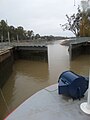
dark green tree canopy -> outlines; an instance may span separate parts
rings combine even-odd
[[[24,29],[22,26],[18,26],[16,29],[14,26],[11,25],[10,27],[7,23],[7,21],[3,20],[1,20],[0,23],[0,41],[7,41],[8,39],[8,34],[9,32],[9,36],[11,41],[16,40],[17,40],[17,35],[18,37],[18,39],[21,40],[25,40],[29,39],[28,40],[33,38],[31,37],[35,35],[34,34],[33,30],[27,30],[29,31],[25,30]]]
[[[7,23],[3,20],[1,20],[0,23],[0,37],[2,40],[7,39],[7,35],[8,27]]]
[[[12,25],[9,26],[7,23],[7,21],[3,20],[1,20],[0,23],[0,41],[3,41],[1,42],[6,41],[4,42],[8,41],[9,38],[11,42],[12,41],[14,41],[18,40],[16,41],[21,40],[30,40],[39,39],[40,41],[40,37],[42,40],[53,40],[54,38],[55,37],[51,35],[49,36],[40,36],[40,34],[35,34],[35,36],[33,30],[26,30],[21,26],[15,27]]]

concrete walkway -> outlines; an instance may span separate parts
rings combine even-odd
[[[88,115],[82,112],[80,108],[80,104],[85,101],[86,101],[87,97],[87,92],[85,96],[85,97],[80,100],[81,101],[77,100],[74,101],[70,98],[68,98],[64,96],[60,95],[58,95],[57,88],[57,84],[50,86],[38,92],[32,96],[28,99],[22,104],[13,112],[4,120],[90,120],[90,115]]]

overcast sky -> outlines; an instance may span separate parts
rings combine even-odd
[[[67,31],[63,32],[59,24],[63,24],[67,22],[65,15],[67,15],[65,14],[71,15],[77,11],[78,4],[79,6],[80,4],[80,0],[75,0],[75,7],[74,4],[74,0],[0,0],[0,20],[4,19],[5,21],[6,19],[9,25],[14,25],[15,27],[20,26],[20,25],[24,27],[24,29],[29,30],[33,30],[35,34],[38,33],[41,35],[50,35],[67,36],[72,36],[73,34],[71,32]]]

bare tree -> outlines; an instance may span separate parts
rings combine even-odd
[[[67,15],[66,14],[67,19],[67,23],[66,23],[62,25],[60,23],[60,27],[61,26],[63,30],[70,30],[72,32],[74,32],[72,33],[76,36],[80,36],[79,32],[80,34],[80,21],[82,18],[82,14],[80,9],[79,8],[78,6],[78,13],[76,14],[71,15],[70,17]]]

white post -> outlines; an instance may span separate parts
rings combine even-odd
[[[89,72],[89,84],[88,93],[88,97],[87,102],[82,103],[80,106],[81,110],[86,113],[89,114],[90,114],[90,70]]]
[[[2,51],[4,47],[3,42],[3,35],[1,35],[1,49]]]
[[[17,42],[19,42],[19,39],[17,34]]]
[[[10,44],[10,35],[8,31],[8,36],[9,46]]]
[[[74,1],[74,7],[75,5],[75,0]]]
[[[1,37],[1,42],[3,42],[3,34]]]
[[[89,84],[88,93],[88,97],[87,106],[90,111],[90,70],[89,72]]]

